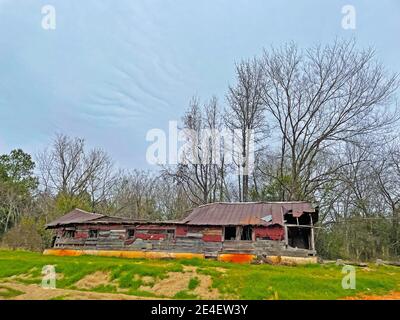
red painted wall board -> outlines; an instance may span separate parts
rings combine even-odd
[[[268,238],[272,240],[283,240],[284,238],[284,230],[282,226],[270,226],[268,227],[259,227],[255,229],[255,237],[258,238]]]
[[[159,240],[164,239],[168,236],[165,234],[151,234],[137,233],[135,237],[140,239],[147,240]]]
[[[75,238],[80,239],[84,239],[88,238],[88,232],[84,231],[77,231],[75,234]]]
[[[222,237],[219,235],[203,235],[202,240],[206,242],[220,242],[222,241]]]
[[[186,226],[177,226],[176,229],[176,236],[186,236],[188,231],[188,227]]]

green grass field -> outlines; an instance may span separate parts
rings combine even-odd
[[[245,265],[205,260],[151,260],[110,258],[89,256],[75,257],[65,257],[45,256],[34,252],[0,250],[0,298],[6,299],[17,297],[21,292],[10,284],[17,283],[29,286],[41,284],[43,265],[54,265],[57,273],[56,287],[62,289],[102,293],[131,295],[141,297],[184,299],[205,299],[209,298],[230,299],[338,299],[358,295],[382,295],[392,291],[400,291],[400,267],[395,267],[370,265],[366,268],[356,268],[356,289],[343,290],[342,285],[342,267],[333,264],[294,266],[258,265]],[[51,299],[64,299],[64,295],[60,294]]]

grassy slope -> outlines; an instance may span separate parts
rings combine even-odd
[[[40,283],[41,270],[44,265],[55,265],[57,273],[62,273],[63,277],[57,281],[57,288],[74,288],[74,284],[85,276],[96,271],[111,271],[112,279],[116,281],[119,287],[126,289],[128,294],[151,297],[152,293],[138,290],[142,283],[140,276],[150,276],[156,279],[162,279],[167,277],[168,272],[183,272],[183,266],[197,266],[197,274],[206,274],[212,277],[214,287],[226,298],[255,299],[335,299],[358,294],[383,294],[392,290],[400,290],[400,268],[396,267],[378,266],[372,265],[368,268],[357,268],[357,290],[343,290],[341,286],[342,276],[341,267],[329,265],[283,266],[261,265],[243,265],[204,260],[150,260],[109,258],[89,256],[77,257],[64,257],[44,256],[38,253],[0,250],[0,285],[1,279],[16,275],[30,273],[33,278],[21,280],[27,283]],[[117,292],[114,285],[103,285],[91,290],[102,292]],[[175,298],[195,298],[184,291]],[[189,286],[193,287],[197,285],[196,280],[191,280]]]

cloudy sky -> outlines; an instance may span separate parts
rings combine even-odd
[[[204,100],[215,94],[223,105],[226,87],[233,81],[233,62],[260,53],[263,47],[278,46],[292,40],[304,48],[321,42],[327,43],[339,38],[356,38],[360,47],[374,46],[378,57],[390,71],[400,72],[400,0],[367,1],[275,0],[70,0],[0,0],[0,155],[18,147],[34,154],[50,142],[56,132],[85,138],[88,145],[104,148],[115,159],[118,165],[127,168],[147,168],[145,154],[149,143],[144,139],[151,128],[167,128],[169,120],[179,120],[191,96],[196,95]],[[356,10],[356,30],[346,30],[341,27],[343,5],[353,5]],[[54,6],[56,15],[56,30],[47,30],[42,27],[42,8],[46,5]]]

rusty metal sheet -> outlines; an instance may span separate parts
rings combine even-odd
[[[188,216],[180,222],[189,225],[265,225],[277,224],[284,225],[283,216],[287,213],[292,213],[294,217],[298,217],[305,213],[315,213],[316,209],[308,202],[252,202],[250,203],[215,203],[203,205],[194,209]],[[261,219],[270,216],[272,217],[269,219]]]
[[[70,224],[87,222],[96,219],[104,217],[104,215],[100,214],[87,212],[83,210],[79,209],[74,209],[74,210],[50,223],[47,224],[46,227],[57,227],[55,226]]]
[[[79,209],[74,209],[74,210],[63,216],[51,222],[46,225],[47,228],[52,228],[65,225],[76,224],[104,224],[108,225],[113,224],[122,224],[120,225],[126,224],[147,223],[147,220],[122,218],[123,217],[112,217],[97,213],[93,213],[89,212]]]
[[[91,213],[80,209],[76,209],[62,217],[46,225],[49,229],[64,225],[88,223],[93,224],[134,224],[139,223],[144,224],[177,225],[181,224],[202,226],[207,225],[215,225],[220,226],[233,225],[260,225],[265,226],[277,224],[283,226],[283,215],[290,212],[294,217],[299,217],[305,213],[317,213],[310,203],[306,202],[249,202],[245,203],[215,203],[203,205],[193,209],[187,217],[180,221],[150,221],[112,217],[96,213]]]

